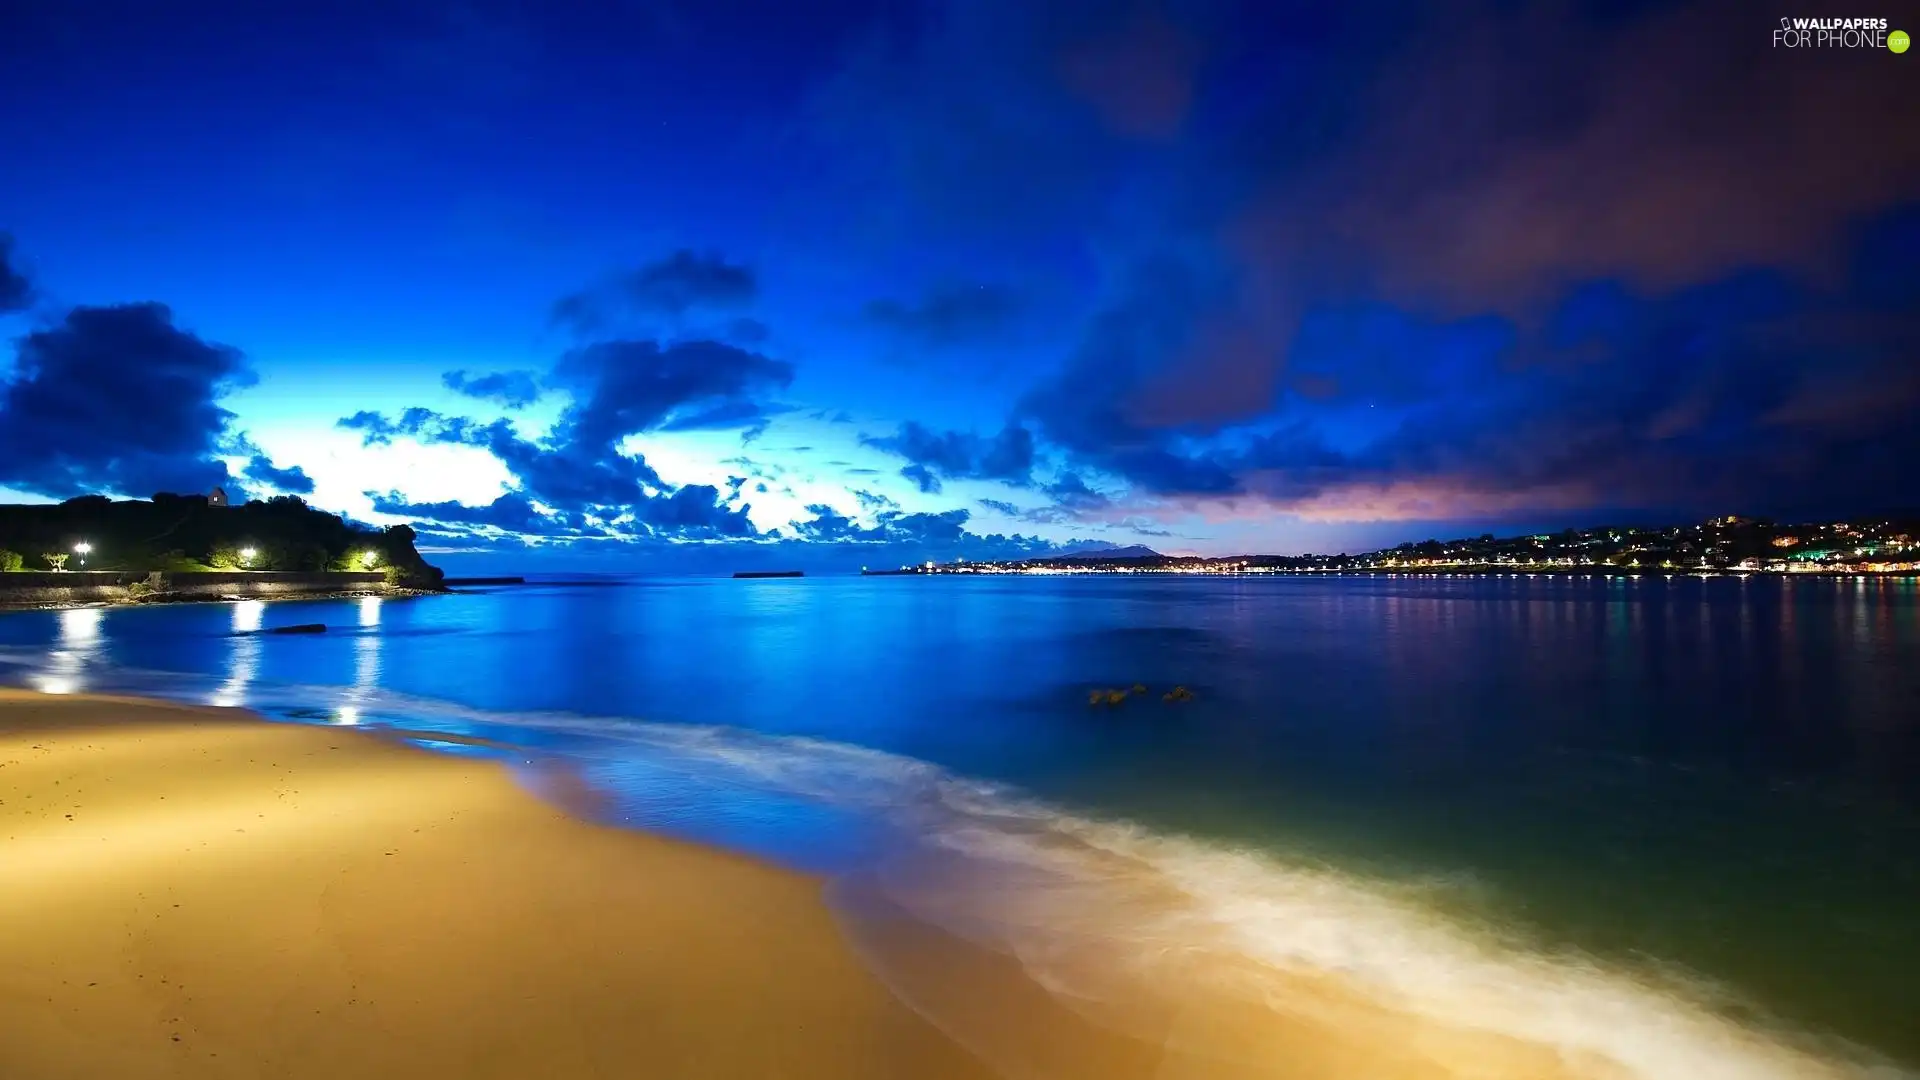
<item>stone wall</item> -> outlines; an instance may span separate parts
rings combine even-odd
[[[159,590],[173,596],[216,598],[229,595],[264,597],[291,595],[306,593],[367,590],[378,591],[386,589],[384,572],[329,572],[215,571],[162,574]]]
[[[133,598],[133,586],[143,583],[152,585],[148,592],[172,598],[217,599],[228,595],[264,598],[347,591],[385,591],[385,575],[381,572],[313,572],[229,571],[144,574],[106,571],[34,572],[0,573],[0,605],[24,605],[124,601]]]

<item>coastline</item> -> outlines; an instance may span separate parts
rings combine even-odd
[[[843,942],[817,881],[716,850],[577,820],[524,792],[497,761],[429,752],[377,734],[266,721],[245,711],[124,698],[0,693],[0,1003],[0,1075],[28,1077],[370,1077],[817,1076],[973,1080],[993,1074],[889,995]]]
[[[16,611],[35,611],[231,603],[246,601],[278,602],[287,601],[379,598],[394,599],[449,595],[452,590],[394,587],[378,589],[339,590],[250,596],[236,594],[219,596],[152,594],[139,597],[69,601],[13,601],[6,598],[4,591],[0,591],[0,614]]]
[[[1261,958],[1185,884],[1136,860],[1147,854],[1090,833],[1093,879],[1047,876],[1036,893],[971,861],[937,863],[877,882],[820,880],[731,853],[571,816],[518,783],[589,810],[594,796],[572,773],[497,744],[414,732],[273,722],[248,711],[125,697],[48,695],[0,688],[0,1073],[28,1077],[621,1077],[1052,1078],[1056,1080],[1267,1080],[1360,1075],[1385,1080],[1648,1080],[1683,1074],[1707,1080],[1836,1080],[1864,1073],[1587,969],[1499,951],[1316,872],[1264,879],[1260,903],[1288,913],[1288,959]],[[1382,989],[1374,980],[1410,964],[1448,981],[1437,997]],[[1621,1040],[1584,1016],[1598,1002],[1641,1038]],[[415,739],[485,748],[483,757],[422,750]],[[1360,937],[1349,945],[1308,932],[1328,924]],[[1371,976],[1364,956],[1396,958]]]
[[[1176,566],[1060,567],[1043,564],[1028,569],[986,569],[945,566],[879,571],[861,571],[861,577],[1030,576],[1101,576],[1124,575],[1216,578],[1353,577],[1452,577],[1691,578],[1847,579],[1851,578],[1920,579],[1920,570],[1826,569],[1798,571],[1722,569],[1699,570],[1637,567],[1518,567],[1512,566],[1406,567],[1365,567],[1221,570],[1193,569]]]

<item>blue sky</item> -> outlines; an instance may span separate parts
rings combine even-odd
[[[0,116],[0,231],[7,232],[0,325],[16,343],[0,403],[0,495],[33,499],[224,481],[255,494],[287,489],[363,521],[412,521],[440,548],[609,568],[735,561],[748,543],[793,559],[1036,552],[1083,541],[1211,553],[1358,549],[1427,536],[1556,527],[1610,518],[1875,512],[1920,503],[1913,475],[1920,147],[1884,133],[1920,129],[1913,59],[1880,52],[1776,53],[1766,31],[1781,13],[1733,3],[1414,6],[1263,3],[627,3],[581,7],[508,3],[35,5],[0,45]],[[535,399],[508,408],[485,377]]]

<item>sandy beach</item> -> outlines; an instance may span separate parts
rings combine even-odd
[[[367,730],[267,722],[246,712],[130,699],[0,691],[0,1076],[10,1080],[122,1078],[461,1078],[718,1077],[1175,1080],[1256,1078],[1544,1080],[1655,1077],[1693,1053],[1688,1077],[1832,1077],[1843,1071],[1698,1017],[1667,1050],[1632,1064],[1579,1039],[1538,1039],[1407,1010],[1331,972],[1254,970],[1196,937],[1142,969],[1103,939],[1077,905],[1041,959],[1053,975],[1095,995],[1044,991],[1010,949],[960,940],[883,905],[843,924],[826,902],[824,882],[714,850],[582,821],[528,793],[497,758],[434,753]],[[1007,904],[991,880],[912,881],[930,903]],[[1154,910],[1178,909],[1181,898],[1139,895]],[[1459,992],[1507,993],[1501,986],[1461,984]]]
[[[0,690],[0,1075],[12,1080],[172,1077],[983,1077],[987,1070],[890,997],[843,944],[816,882],[717,852],[574,820],[523,792],[496,762],[434,754],[364,733],[265,722],[241,712]]]

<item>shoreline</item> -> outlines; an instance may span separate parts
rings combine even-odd
[[[523,789],[500,761],[425,751],[388,734],[269,721],[250,712],[123,697],[53,696],[0,688],[0,989],[0,1075],[28,1077],[380,1077],[815,1076],[984,1080],[993,1073],[895,999],[862,965],[840,935],[819,881],[715,849],[576,819]]]
[[[233,603],[246,601],[277,602],[309,600],[360,599],[370,598],[391,599],[405,599],[454,594],[452,589],[395,588],[321,591],[258,596],[234,594],[218,596],[151,594],[136,598],[65,601],[9,601],[0,590],[0,614],[17,611],[48,611],[81,609]]]
[[[1917,579],[1920,570],[1836,570],[1795,571],[1718,569],[1709,570],[1615,567],[1606,568],[1422,567],[1371,568],[1367,567],[1220,571],[1181,568],[1133,567],[1110,569],[1041,566],[1033,569],[994,569],[912,568],[888,571],[862,571],[861,577],[936,577],[959,576],[992,577],[1047,576],[1149,576],[1223,578],[1336,577],[1569,577],[1610,578],[1614,577],[1703,578],[1842,579],[1853,578]]]
[[[586,820],[594,795],[571,771],[510,746],[419,731],[277,722],[250,711],[131,697],[43,694],[0,690],[0,1075],[29,1077],[512,1077],[762,1077],[961,1080],[1038,1076],[1064,1080],[1321,1080],[1332,1075],[1414,1080],[1663,1080],[1675,1065],[1702,1079],[1836,1080],[1864,1075],[1679,1004],[1644,1052],[1587,1024],[1565,1031],[1528,1022],[1537,993],[1564,1019],[1576,1002],[1611,1001],[1643,1026],[1666,1007],[1644,990],[1533,956],[1505,958],[1356,892],[1351,911],[1313,874],[1274,879],[1263,902],[1298,905],[1309,927],[1336,917],[1393,954],[1448,966],[1455,990],[1423,1004],[1383,992],[1344,962],[1271,963],[1246,952],[1185,887],[1155,871],[1117,893],[1023,893],[965,861],[870,881],[814,878],[720,849]],[[1182,947],[1138,952],[1141,929],[1166,916],[1182,928]],[[485,746],[488,756],[436,753],[414,739]],[[986,916],[985,924],[928,917],[926,908]],[[1132,863],[1096,865],[1099,881]]]

